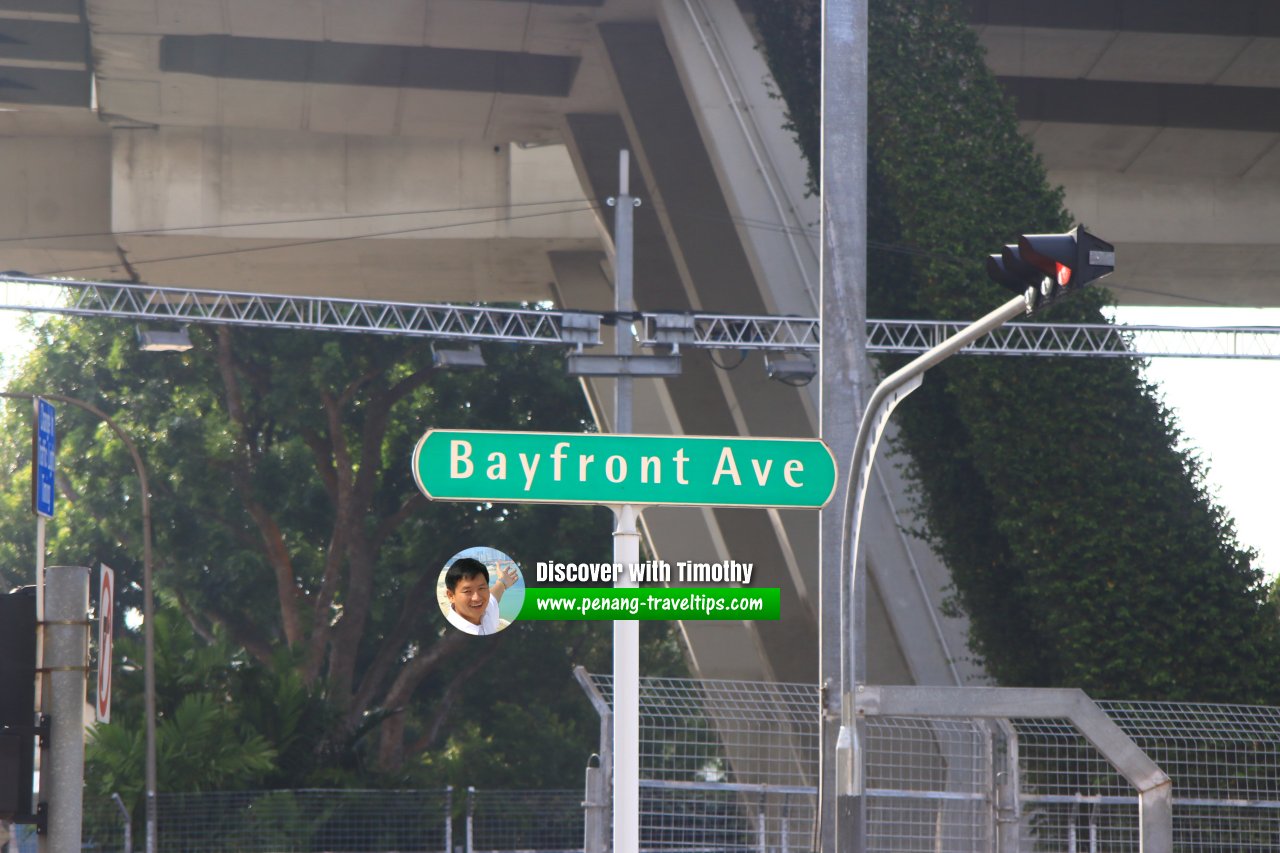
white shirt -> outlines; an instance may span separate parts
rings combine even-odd
[[[491,595],[488,601],[485,611],[479,624],[472,623],[457,613],[451,603],[445,613],[446,617],[453,626],[467,633],[477,635],[486,635],[496,633],[499,629],[499,600]]]

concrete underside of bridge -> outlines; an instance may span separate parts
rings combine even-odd
[[[0,186],[0,269],[225,290],[417,301],[553,300],[567,308],[610,309],[611,209],[602,202],[618,191],[618,150],[634,152],[636,298],[640,308],[815,316],[818,312],[817,205],[805,195],[805,173],[746,18],[733,0],[307,0],[265,4],[243,0],[109,0],[26,2],[0,2]],[[1257,3],[1235,0],[1213,7],[1255,10],[1234,28],[1206,15],[1163,13],[1157,0],[1114,0],[1116,14],[1092,30],[1072,29],[1024,4],[973,3],[973,20],[994,69],[1017,99],[1020,116],[1079,220],[1117,244],[1116,296],[1129,304],[1280,306],[1280,242],[1272,225],[1280,211],[1280,86],[1280,39]],[[784,619],[776,623],[691,622],[684,627],[695,668],[706,677],[816,681],[819,589],[816,515],[759,509],[650,509],[644,516],[649,545],[661,559],[752,561],[758,585],[781,587]],[[955,684],[982,678],[965,653],[963,621],[941,615],[948,575],[924,544],[906,533],[911,511],[894,465],[882,465],[868,510],[870,678],[879,683]],[[637,382],[637,432],[811,437],[818,431],[816,385],[798,389],[767,380],[758,357],[718,359],[693,351],[678,379]],[[597,380],[586,389],[602,425],[609,425],[610,382]]]

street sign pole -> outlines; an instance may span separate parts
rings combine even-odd
[[[45,588],[46,522],[54,513],[54,485],[56,461],[56,411],[52,404],[39,397],[33,397],[35,422],[33,432],[32,477],[32,509],[36,516],[36,560],[35,573],[36,595],[36,660],[37,672],[33,716],[44,712],[43,680],[39,675],[44,666],[45,624]],[[38,846],[43,852],[45,835],[38,838]]]
[[[639,853],[639,811],[639,621],[617,619],[613,624],[614,710],[613,853]],[[629,151],[622,150],[619,159],[619,192],[615,206],[615,309],[618,315],[615,338],[615,351],[621,362],[633,353],[630,316],[633,309],[633,201],[629,193]],[[632,503],[612,507],[615,517],[613,561],[625,565],[639,563],[638,510]],[[633,427],[633,380],[632,376],[618,375],[615,380],[615,403],[613,433],[622,435],[631,434]],[[614,585],[619,588],[638,586],[624,570]]]

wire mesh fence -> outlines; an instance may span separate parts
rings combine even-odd
[[[160,851],[186,853],[360,853],[364,851],[400,851],[404,853],[438,853],[451,849],[451,790],[438,790],[293,790],[160,794],[157,798],[157,845]]]
[[[1205,704],[1108,701],[1097,704],[1173,779],[1173,835],[1180,851],[1280,851],[1280,708]],[[1059,845],[1064,849],[1137,849],[1137,806],[1132,791],[1064,721],[1016,721],[1022,770],[1025,849],[1044,849]]]
[[[513,851],[538,851],[542,853],[566,853],[583,850],[584,829],[583,820],[583,792],[579,790],[478,790],[469,787],[467,794],[465,853],[509,853]]]
[[[126,851],[132,848],[131,828],[125,811],[114,800],[86,797],[83,802],[82,817],[82,846],[85,851]]]
[[[642,678],[640,684],[640,771],[642,780],[655,781],[736,783],[776,787],[815,786],[819,755],[817,687],[806,684],[665,678]],[[614,685],[612,675],[590,674],[590,684],[611,705]]]
[[[810,684],[657,678],[643,678],[640,684],[640,850],[646,853],[692,853],[812,850],[819,751],[818,689]],[[613,681],[610,675],[590,674],[587,685],[609,706],[613,702]]]
[[[1064,719],[1017,718],[1009,720],[867,716],[865,750],[868,850],[877,853],[1013,851],[1068,853],[1140,850],[1138,798],[1134,789],[1074,724]],[[647,853],[733,851],[797,853],[814,849],[819,741],[819,689],[814,685],[642,678],[640,688],[640,849]],[[1172,703],[1104,702],[1097,705],[1173,779],[1174,848],[1180,851],[1280,851],[1280,708]],[[607,708],[613,699],[611,675],[590,674],[586,681]]]
[[[1138,800],[1132,787],[1068,719],[1028,718],[993,720],[869,715],[866,719],[865,762],[868,850],[877,853],[1012,851],[1073,853],[1140,850]],[[640,689],[641,755],[640,850],[644,853],[796,853],[813,850],[817,800],[819,690],[813,685],[644,678]],[[584,849],[584,792],[577,790],[466,790],[464,802],[444,789],[425,791],[299,791],[163,794],[158,799],[158,851],[188,853],[357,853],[567,853]],[[1280,708],[1176,703],[1105,702],[1097,704],[1173,781],[1174,842],[1176,851],[1280,852]],[[85,802],[84,849],[106,853],[126,850],[124,813],[115,803],[90,799]],[[611,702],[611,677],[592,674],[589,687]]]
[[[885,717],[868,720],[865,765],[867,792],[868,850],[990,850],[991,846],[991,774],[990,737],[984,725],[966,720],[941,720]]]

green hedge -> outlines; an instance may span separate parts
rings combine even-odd
[[[915,485],[922,531],[952,571],[956,602],[971,615],[971,647],[998,681],[1008,685],[1078,686],[1097,697],[1280,702],[1274,664],[1280,645],[1276,616],[1250,552],[1237,543],[1230,519],[1209,499],[1196,458],[1178,450],[1178,428],[1133,360],[960,357],[929,373],[923,387],[895,414]],[[1028,142],[1019,136],[1012,107],[983,63],[981,48],[964,18],[968,5],[937,0],[870,0],[868,312],[871,316],[975,318],[1008,299],[1009,293],[986,280],[981,260],[1019,233],[1066,230],[1072,223]],[[819,146],[820,7],[816,0],[753,0],[758,29],[797,138],[815,173]],[[1055,308],[1045,319],[1100,323],[1107,293],[1097,288]]]

